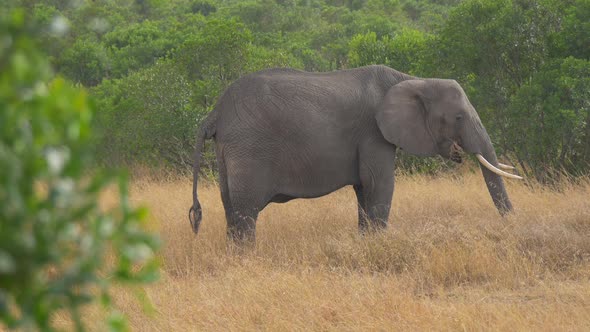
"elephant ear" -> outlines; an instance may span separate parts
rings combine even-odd
[[[386,95],[375,116],[379,129],[387,141],[410,153],[421,156],[433,156],[437,154],[436,146],[427,124],[428,121],[425,94],[427,90],[427,82],[423,80],[408,80],[399,83],[391,88]]]

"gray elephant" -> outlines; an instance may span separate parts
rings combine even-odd
[[[358,202],[358,222],[360,231],[384,228],[387,224],[394,188],[394,164],[397,147],[419,156],[441,156],[461,163],[463,151],[475,154],[481,162],[483,175],[493,202],[503,216],[513,209],[500,175],[519,178],[498,168],[507,166],[498,163],[493,145],[473,106],[458,83],[454,80],[424,79],[410,76],[385,66],[375,65],[355,69],[322,73],[313,73],[290,69],[268,69],[244,76],[229,86],[199,130],[194,161],[193,204],[188,213],[194,233],[198,232],[202,211],[197,195],[197,182],[204,139],[214,138],[222,202],[225,209],[228,237],[238,241],[254,241],[257,215],[270,202],[281,203],[297,198],[310,198],[322,196],[348,185],[353,186]]]

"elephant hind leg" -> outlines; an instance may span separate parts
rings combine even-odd
[[[240,174],[232,174],[228,179],[228,194],[231,207],[230,214],[226,209],[227,227],[227,232],[228,238],[232,240],[237,244],[255,243],[256,222],[259,213],[268,203],[272,197],[272,186],[265,182],[265,174],[257,172],[240,170]],[[256,168],[244,168],[247,170],[258,169]]]
[[[227,216],[227,237],[239,246],[250,246],[255,244],[256,223],[260,210],[266,205],[255,192],[248,192],[232,191],[231,188],[229,193],[232,209],[231,214]]]
[[[239,246],[253,246],[255,242],[256,221],[259,213],[253,210],[248,211],[240,210],[235,210],[227,221],[227,236],[233,243]]]
[[[224,207],[227,226],[227,237],[230,241],[230,245],[236,245],[241,247],[255,244],[255,225],[258,214],[255,210],[244,208],[249,205],[238,195],[232,193],[229,185],[229,181],[227,169],[224,157],[218,158],[219,178],[219,183],[222,201]],[[223,153],[218,153],[218,156],[223,156]],[[238,209],[234,209],[234,205],[238,207]]]
[[[230,198],[226,166],[223,158],[219,158],[220,153],[218,153],[217,164],[218,162],[219,180],[219,184],[223,206],[224,206],[226,219],[228,222],[233,214],[233,209]]]

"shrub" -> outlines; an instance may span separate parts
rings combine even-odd
[[[129,205],[125,177],[94,168],[91,140],[91,123],[93,108],[83,90],[73,87],[60,78],[50,79],[51,73],[46,57],[40,53],[31,36],[37,31],[28,25],[23,10],[0,15],[0,202],[0,321],[9,328],[52,330],[56,312],[68,312],[77,330],[85,329],[78,310],[82,305],[100,298],[105,307],[110,308],[109,287],[115,281],[138,283],[154,280],[156,269],[153,253],[158,240],[141,230],[141,221],[146,212],[142,209],[134,209]],[[120,200],[110,211],[99,206],[99,196],[113,183],[118,183]],[[122,320],[115,315],[110,322],[113,329],[125,328]]]

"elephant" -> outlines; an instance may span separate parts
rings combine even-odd
[[[292,69],[268,69],[243,76],[228,87],[199,128],[194,158],[193,183],[193,203],[188,212],[193,232],[197,233],[203,216],[197,193],[197,183],[204,140],[213,138],[219,174],[219,183],[227,224],[227,237],[238,242],[254,242],[256,221],[260,211],[271,202],[282,203],[297,198],[313,198],[322,196],[352,184],[358,203],[358,227],[361,232],[383,229],[387,225],[394,188],[394,166],[397,148],[418,156],[440,156],[461,164],[465,153],[475,154],[480,162],[483,176],[493,202],[501,215],[509,213],[513,208],[501,176],[520,178],[499,168],[512,168],[499,163],[491,140],[478,115],[462,88],[455,80],[422,78],[411,76],[382,65],[374,65],[359,68],[321,73],[308,72]]]

